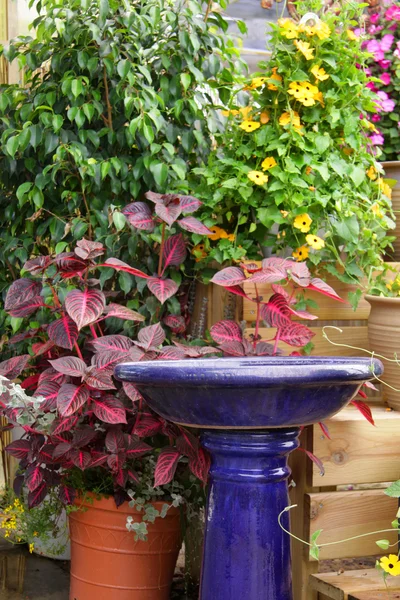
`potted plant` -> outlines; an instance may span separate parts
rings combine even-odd
[[[210,233],[193,215],[201,203],[191,196],[164,195],[148,192],[151,205],[143,202],[131,203],[123,211],[136,228],[145,225],[148,231],[161,230],[161,242],[156,262],[158,271],[151,274],[115,258],[102,259],[105,250],[101,243],[84,239],[77,242],[74,251],[33,257],[24,264],[23,277],[14,282],[7,293],[5,307],[13,318],[29,319],[23,333],[10,342],[19,342],[21,336],[29,340],[30,352],[0,362],[0,375],[12,380],[18,376],[33,398],[28,405],[7,391],[2,395],[3,413],[11,423],[24,427],[24,437],[11,443],[6,450],[20,460],[20,471],[14,484],[17,495],[23,485],[28,489],[27,500],[30,508],[38,506],[55,486],[63,504],[87,509],[70,515],[72,550],[72,590],[75,597],[89,598],[100,593],[101,585],[106,598],[111,587],[117,595],[121,588],[147,590],[148,598],[167,599],[181,540],[179,503],[185,502],[193,513],[202,507],[204,492],[196,477],[207,480],[208,457],[200,447],[196,436],[159,418],[149,410],[133,386],[117,384],[113,377],[113,366],[121,361],[171,359],[217,352],[216,348],[188,346],[182,336],[186,329],[184,316],[168,313],[169,301],[180,290],[180,275],[187,254],[185,230]],[[102,272],[124,272],[134,279],[146,300],[138,311],[116,301],[120,296],[118,290],[101,291]],[[137,335],[112,334],[112,325],[117,319],[134,326]],[[149,298],[149,293],[155,302],[153,324],[142,327]],[[167,345],[167,332],[176,334],[176,345]],[[132,569],[132,554],[138,557],[137,567]],[[154,552],[160,552],[160,560],[154,561]],[[113,536],[102,533],[113,530]],[[115,568],[109,565],[115,559]]]
[[[237,261],[243,258],[260,259],[262,252],[282,256],[290,254],[299,262],[306,261],[316,271],[328,273],[348,283],[356,283],[375,266],[379,266],[391,240],[386,233],[394,226],[390,202],[391,191],[382,178],[382,169],[370,152],[369,134],[376,126],[367,117],[375,110],[374,95],[366,86],[367,74],[357,66],[364,63],[366,56],[348,24],[360,13],[354,3],[346,3],[339,15],[328,13],[321,19],[315,15],[297,23],[289,19],[282,19],[272,26],[270,62],[260,64],[260,72],[245,81],[232,97],[224,112],[226,123],[224,140],[209,157],[207,166],[194,169],[193,187],[203,202],[202,217],[213,232],[202,249],[203,264],[208,261]],[[315,2],[302,2],[301,13],[317,7]]]

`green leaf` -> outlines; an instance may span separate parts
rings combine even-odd
[[[91,104],[85,103],[82,107],[83,110],[85,115],[89,122],[91,122],[95,112],[95,109],[93,105]]]
[[[125,226],[127,221],[125,215],[120,212],[114,210],[113,215],[113,222],[115,226],[118,231],[122,230]]]
[[[22,318],[11,317],[10,322],[13,333],[15,333],[19,330],[23,323],[24,319]]]
[[[180,78],[181,83],[185,91],[188,89],[191,83],[191,78],[190,74],[186,73],[181,73]]]
[[[16,195],[19,201],[19,205],[21,206],[28,200],[28,196],[27,194],[32,187],[33,184],[30,182],[26,182],[22,184],[17,188]]]
[[[318,561],[319,559],[319,550],[318,546],[315,545],[310,548],[310,558],[312,558]]]
[[[71,89],[72,93],[76,99],[80,94],[84,93],[83,92],[83,88],[82,81],[79,79],[74,79],[71,84]]]
[[[35,186],[31,192],[31,196],[35,205],[38,209],[42,208],[42,207],[44,203],[44,197],[42,191]]]
[[[354,166],[353,166],[350,173],[350,176],[356,187],[359,187],[364,180],[365,180],[366,174],[364,169],[360,167]]]
[[[337,222],[334,226],[339,236],[345,240],[353,243],[357,242],[359,234],[359,224],[356,216],[352,215],[351,217],[344,218],[342,222]]]
[[[172,162],[171,167],[175,172],[178,175],[179,179],[184,180],[186,176],[186,170],[185,166],[177,163],[173,163]]]
[[[155,138],[153,127],[147,124],[148,123],[143,123],[142,130],[144,136],[150,145],[154,140],[154,136]]]
[[[383,539],[375,542],[378,547],[384,550],[386,550],[388,549],[390,544],[389,541],[390,540]]]
[[[321,528],[320,530],[316,530],[312,535],[310,539],[311,543],[314,544],[317,540],[321,534],[323,530]]]
[[[88,229],[88,223],[85,222],[80,220],[76,220],[78,221],[73,225],[72,230],[73,237],[77,240],[83,239],[82,238]]]
[[[331,139],[329,135],[316,135],[314,139],[314,142],[316,147],[320,153],[324,152],[328,149],[330,145]]]
[[[390,485],[385,491],[385,494],[391,497],[400,498],[400,480],[398,480]]]
[[[117,67],[117,71],[120,76],[122,79],[126,77],[130,70],[130,65],[131,63],[126,59],[124,59],[119,61]]]
[[[100,27],[103,27],[105,24],[110,8],[108,0],[100,0],[99,24]]]
[[[354,311],[357,309],[359,303],[362,296],[362,290],[358,288],[356,291],[348,293],[348,299]]]
[[[167,179],[168,175],[168,168],[166,164],[162,163],[158,162],[160,163],[152,163],[150,166],[150,171],[151,171],[156,182],[159,187],[162,188]]]
[[[7,152],[8,152],[13,158],[16,152],[17,152],[19,144],[19,135],[15,135],[8,138],[6,145]]]
[[[60,130],[62,126],[64,121],[63,117],[59,114],[55,114],[52,118],[52,124],[53,128],[56,133]]]
[[[398,529],[399,527],[399,521],[397,518],[391,522],[391,525],[394,529]]]
[[[58,254],[62,252],[64,252],[68,245],[66,242],[60,242],[56,244],[55,249],[55,253]]]

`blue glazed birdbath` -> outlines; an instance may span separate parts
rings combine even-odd
[[[287,482],[290,472],[287,462],[289,453],[298,447],[299,426],[315,423],[333,416],[353,398],[362,383],[383,372],[382,364],[376,360],[359,358],[323,357],[248,357],[127,363],[116,366],[116,378],[134,384],[154,411],[172,422],[202,429],[202,444],[211,454],[212,461],[208,499],[200,600],[292,600],[290,541],[278,524],[278,516],[289,504]],[[281,520],[285,528],[289,528],[288,511]]]

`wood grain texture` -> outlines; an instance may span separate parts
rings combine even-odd
[[[389,529],[398,509],[398,499],[386,496],[383,490],[372,490],[353,491],[339,492],[323,492],[307,494],[305,500],[305,514],[310,520],[310,536],[319,529],[323,531],[318,541],[322,544],[336,542],[375,531]],[[380,539],[388,539],[392,545],[397,543],[397,533],[394,529],[385,533],[376,534],[320,548],[320,559],[382,555],[382,550],[378,548],[375,542]],[[392,553],[397,553],[397,545],[391,548]]]
[[[394,481],[400,478],[400,412],[390,411],[379,405],[372,405],[371,409],[376,425],[372,426],[355,407],[348,407],[326,422],[331,439],[327,438],[318,426],[314,426],[312,444],[309,448],[324,464],[325,474],[322,478],[318,469],[313,467],[311,486],[324,486],[348,484],[388,482]]]
[[[349,594],[349,600],[400,600],[400,591],[392,591],[384,589],[383,591],[378,591],[355,592],[355,594]]]
[[[320,593],[325,595],[332,600],[350,600],[350,594],[354,594],[358,592],[382,591],[382,575],[375,569],[369,569],[365,570],[357,570],[340,573],[323,573],[310,576],[310,587]],[[400,589],[400,583],[399,578],[389,577],[387,582],[389,590],[396,590]]]

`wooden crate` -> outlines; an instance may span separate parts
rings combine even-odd
[[[320,574],[311,578],[311,585],[314,591],[318,593],[320,600],[397,600],[400,596],[400,583],[397,578],[391,577],[387,579],[388,590],[385,589],[382,576],[376,569],[370,569],[366,570],[358,570],[341,573],[330,573]]]
[[[304,452],[293,452],[290,458],[293,479],[295,486],[290,489],[291,503],[298,506],[291,511],[292,533],[302,539],[309,542],[314,531],[324,529],[318,541],[322,543],[332,542],[382,529],[388,529],[396,514],[398,502],[384,494],[384,489],[367,489],[374,484],[394,481],[400,478],[400,412],[389,411],[382,405],[376,404],[371,406],[376,426],[370,425],[356,408],[350,406],[326,422],[332,439],[328,440],[318,425],[306,427],[301,436],[301,446],[322,459],[327,473],[323,477]],[[294,600],[325,600],[322,590],[309,585],[309,577],[318,572],[318,562],[309,558],[309,548],[297,541],[292,540]],[[378,539],[386,538],[395,544],[398,538],[394,531],[377,536],[373,535],[325,547],[321,551],[321,559],[348,558],[384,554],[374,542]],[[338,486],[364,484],[362,489],[338,492]],[[346,596],[328,596],[342,600]],[[390,551],[397,552],[396,545]]]

